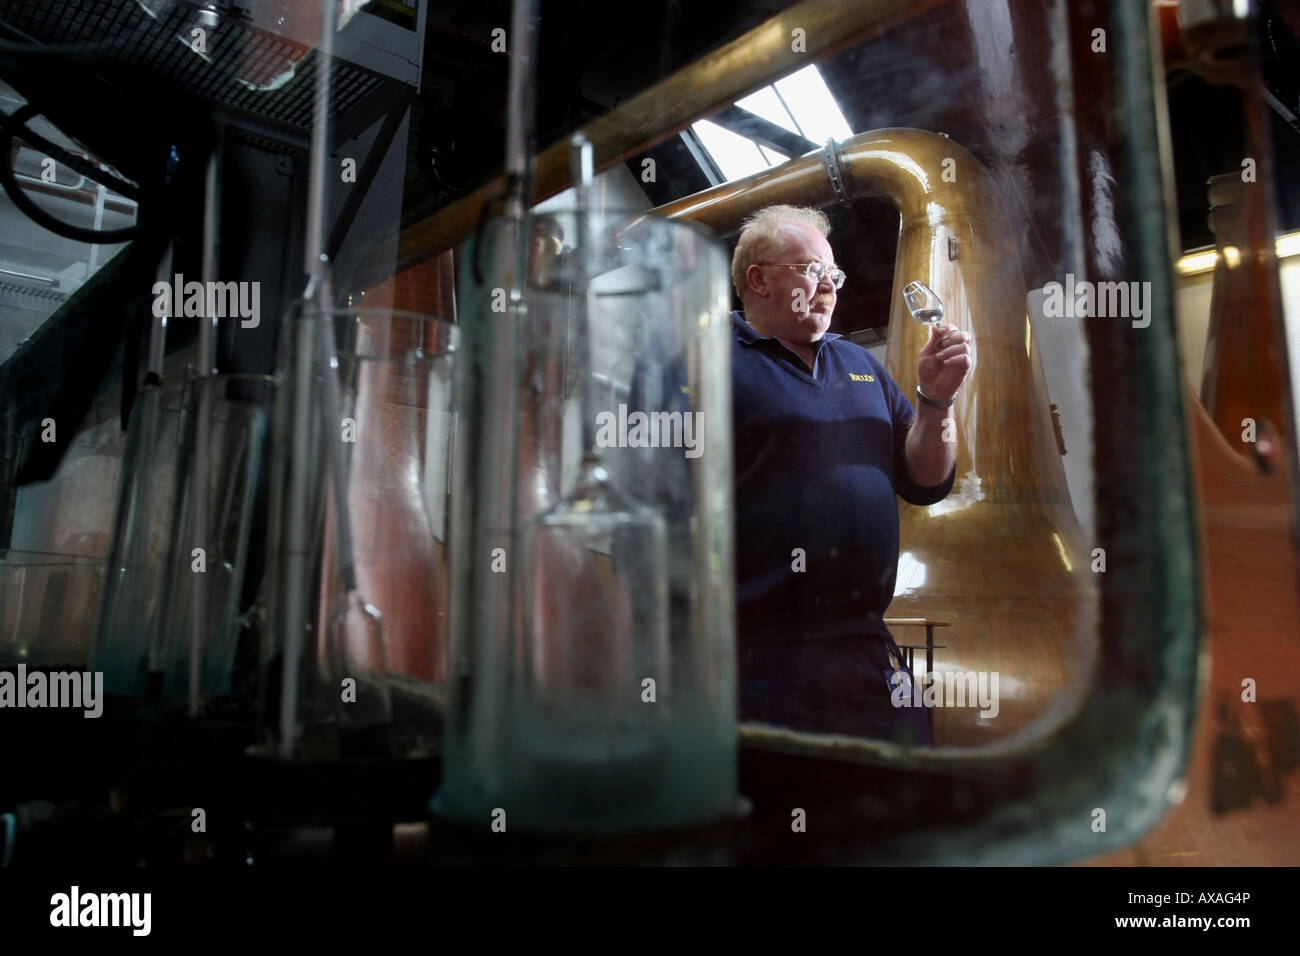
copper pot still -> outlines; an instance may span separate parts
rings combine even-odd
[[[901,533],[898,584],[887,616],[946,622],[935,671],[998,673],[999,707],[996,716],[981,719],[978,707],[934,709],[934,746],[1005,749],[1036,738],[1067,721],[1085,695],[1098,650],[1098,590],[1095,577],[1105,559],[1085,537],[1072,505],[1052,422],[1042,364],[1026,308],[1026,290],[1010,220],[997,184],[976,157],[944,135],[916,129],[890,128],[863,133],[783,165],[658,208],[663,216],[692,218],[724,234],[735,231],[746,214],[773,203],[821,205],[867,197],[890,201],[901,215],[886,358],[887,369],[906,396],[916,393],[916,357],[930,331],[911,318],[901,293],[908,282],[919,279],[942,297],[945,322],[974,333],[977,362],[956,403],[957,478],[949,498],[928,508],[900,502]],[[957,175],[942,176],[946,161]]]

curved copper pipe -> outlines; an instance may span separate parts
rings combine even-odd
[[[919,278],[943,297],[946,322],[975,333],[977,364],[956,405],[958,479],[948,500],[924,509],[901,503],[901,554],[898,591],[889,609],[890,617],[926,617],[953,623],[938,663],[962,671],[999,671],[1002,701],[998,718],[980,722],[977,709],[935,711],[935,745],[1006,743],[1033,722],[1037,733],[1059,722],[1079,699],[1095,651],[1097,613],[1090,554],[1071,504],[1052,424],[1043,371],[1026,310],[1026,293],[1012,224],[992,176],[970,152],[941,134],[914,129],[892,128],[859,134],[838,145],[846,198],[884,197],[899,210],[901,218],[887,350],[887,369],[906,395],[915,395],[916,357],[929,332],[908,314],[900,291],[908,281]],[[668,218],[691,218],[723,234],[735,231],[746,214],[775,203],[826,205],[837,200],[821,151],[658,208]]]

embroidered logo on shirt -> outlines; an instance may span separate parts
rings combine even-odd
[[[859,382],[875,382],[875,376],[868,374],[863,374],[849,373],[851,380]]]

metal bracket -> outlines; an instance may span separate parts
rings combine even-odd
[[[336,258],[363,202],[388,152],[392,142],[410,106],[410,99],[402,89],[389,103],[383,124],[371,146],[332,227],[326,244],[325,253],[332,262]]]
[[[843,159],[839,149],[839,145],[834,138],[829,138],[822,151],[822,160],[826,168],[827,175],[838,202],[846,207],[851,205],[846,186],[844,174]]]

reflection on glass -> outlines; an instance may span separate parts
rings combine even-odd
[[[647,708],[642,681],[667,683],[667,556],[664,518],[626,495],[613,481],[598,452],[592,326],[597,304],[591,281],[602,266],[603,245],[593,229],[591,145],[581,134],[571,144],[572,171],[579,195],[571,245],[565,249],[563,224],[550,230],[561,241],[560,304],[570,312],[565,347],[576,359],[576,404],[581,424],[582,460],[573,489],[548,509],[531,517],[525,531],[525,575],[523,628],[523,687],[518,703],[517,728],[525,765],[536,774],[533,788],[539,795],[553,789],[591,792],[611,783],[634,796],[662,770],[668,743],[662,736],[670,703],[667,695]],[[553,290],[537,287],[530,290],[535,304]]]
[[[327,314],[290,315],[279,367],[272,454],[267,583],[267,643],[263,658],[262,743],[254,753],[294,759],[336,759],[384,756],[407,757],[429,752],[437,730],[446,615],[447,557],[445,544],[447,468],[455,406],[451,381],[458,329],[427,315],[384,309],[341,309]],[[348,528],[343,529],[331,455],[343,453]],[[337,412],[329,413],[326,375],[337,376]],[[321,334],[334,337],[335,363],[322,362]]]
[[[272,379],[253,375],[214,375],[194,379],[187,401],[183,455],[173,498],[173,536],[165,573],[156,641],[161,656],[157,666],[163,673],[162,695],[173,700],[188,700],[194,709],[230,692],[240,625],[239,614],[266,429],[273,393]],[[210,414],[208,466],[204,490],[208,497],[206,508],[195,508],[194,455],[201,409]],[[202,515],[207,527],[195,526]]]
[[[105,570],[104,561],[79,556],[0,549],[0,667],[12,667],[18,664],[54,670],[82,669],[87,661],[91,642],[94,610],[98,603]]]
[[[663,771],[668,745],[664,737],[671,705],[668,653],[665,525],[661,517],[619,491],[597,458],[586,456],[573,492],[531,521],[526,533],[526,595],[524,613],[524,689],[516,715],[516,733],[537,792],[608,790],[606,800],[635,798]],[[659,685],[653,705],[643,699],[645,679]]]
[[[105,686],[109,693],[136,696],[145,693],[149,671],[159,669],[155,640],[159,625],[157,614],[162,600],[176,484],[174,476],[179,462],[183,425],[181,402],[174,400],[167,406],[162,385],[149,384],[141,389],[132,409],[124,451],[108,561],[109,570],[98,615],[92,658],[93,666],[105,674]]]

